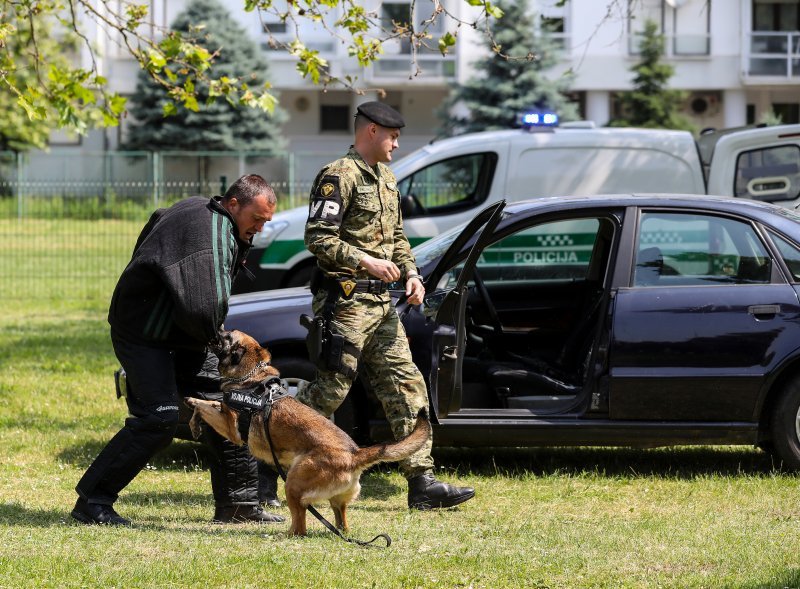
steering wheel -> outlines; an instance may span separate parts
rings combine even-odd
[[[502,338],[504,334],[502,324],[495,306],[492,302],[489,294],[484,282],[476,267],[473,270],[472,278],[477,290],[478,294],[484,303],[489,314],[492,325],[493,332],[498,338]]]

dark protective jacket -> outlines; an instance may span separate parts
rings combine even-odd
[[[155,211],[139,236],[130,261],[120,277],[113,294],[108,317],[112,329],[135,342],[158,346],[200,349],[214,339],[227,314],[231,284],[246,255],[250,245],[239,238],[235,222],[216,197],[209,199],[197,196],[185,199],[168,208]]]

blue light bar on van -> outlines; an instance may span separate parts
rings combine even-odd
[[[553,127],[557,126],[559,122],[559,118],[556,113],[547,111],[524,112],[519,116],[520,124],[524,127]]]

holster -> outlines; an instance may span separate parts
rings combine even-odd
[[[348,342],[343,335],[332,332],[330,328],[330,320],[321,314],[313,317],[303,314],[299,322],[308,329],[306,343],[310,360],[316,365],[318,369],[338,372],[354,380],[358,373],[343,363],[343,358],[345,347],[357,359],[361,355],[356,347]]]
[[[308,332],[306,339],[306,344],[310,360],[319,368],[324,368],[323,363],[325,356],[324,349],[327,326],[325,319],[321,316],[310,317],[309,315],[303,314],[300,319],[301,325],[307,328]]]

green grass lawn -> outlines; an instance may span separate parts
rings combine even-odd
[[[422,513],[405,509],[405,480],[391,465],[370,471],[362,479],[362,497],[349,510],[353,536],[366,539],[385,531],[395,540],[389,549],[358,547],[336,539],[311,517],[309,538],[288,538],[288,524],[231,526],[210,525],[213,505],[203,446],[180,440],[158,455],[122,494],[117,511],[136,522],[133,529],[87,527],[74,523],[68,515],[76,498],[74,486],[91,460],[121,425],[127,410],[113,395],[112,375],[115,365],[104,314],[115,276],[88,286],[82,298],[67,298],[54,286],[49,297],[26,301],[5,295],[0,330],[0,587],[139,587],[324,588],[711,587],[800,587],[800,487],[797,476],[775,473],[766,455],[751,448],[605,449],[562,449],[436,450],[436,460],[443,480],[476,486],[476,499],[449,511]],[[129,254],[128,243],[108,261],[117,273]],[[3,284],[4,293],[24,292],[25,284]],[[43,248],[37,239],[31,239],[31,255]],[[331,516],[329,506],[319,507],[324,515]]]

